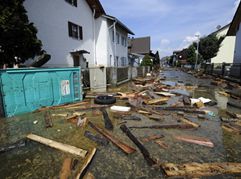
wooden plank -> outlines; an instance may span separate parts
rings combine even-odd
[[[164,137],[164,135],[159,135],[161,134],[157,135],[154,135],[143,138],[140,139],[141,141],[145,143],[146,142],[148,142],[154,140],[159,139]]]
[[[194,128],[193,125],[187,124],[163,124],[165,125],[160,125],[144,126],[131,126],[128,128],[139,129],[149,129],[147,128],[152,129],[190,129]]]
[[[192,136],[175,136],[176,139],[179,140],[186,142],[200,145],[205,146],[212,148],[214,147],[214,145],[211,140],[207,139],[207,138]]]
[[[76,177],[76,179],[82,178],[84,174],[84,172],[88,166],[91,162],[96,152],[96,148],[94,148],[88,156],[88,157],[84,162],[84,163],[81,168]]]
[[[62,168],[60,174],[60,179],[67,179],[71,174],[71,165],[72,159],[70,158],[66,158],[63,163]]]
[[[152,165],[156,164],[156,160],[155,162],[151,157],[149,152],[148,151],[143,145],[131,132],[126,125],[121,125],[120,128],[130,139],[131,141],[132,139],[132,142],[136,144],[136,145],[139,149],[144,157],[148,164],[148,165],[152,166]]]
[[[98,132],[109,140],[115,145],[119,148],[124,152],[127,154],[130,154],[136,151],[137,150],[133,148],[122,142],[118,139],[115,137],[110,134],[112,133],[110,133],[104,129],[93,124],[94,123],[89,122],[89,125]]]
[[[201,126],[198,124],[193,122],[187,118],[181,118],[181,121],[184,123],[192,125],[194,128],[198,128]]]
[[[169,147],[164,141],[160,140],[156,140],[155,143],[159,145],[160,147],[164,149],[168,149]]]
[[[27,138],[31,140],[35,141],[48,146],[62,151],[65,152],[82,157],[83,159],[86,156],[87,152],[87,151],[70,145],[57,142],[40,136],[32,134],[28,134],[30,135],[27,135]]]
[[[213,176],[223,174],[236,174],[241,173],[241,163],[195,163],[180,164],[166,163],[167,164],[162,164],[161,166],[165,171],[168,177],[180,176],[199,177],[206,176]]]

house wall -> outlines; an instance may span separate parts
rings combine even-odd
[[[232,63],[241,63],[241,31],[240,27],[241,29],[241,23],[239,26],[239,29],[236,35],[236,41],[234,55],[234,62]]]
[[[226,36],[227,33],[229,28],[229,26],[219,31],[216,35],[218,38],[223,37],[225,36],[225,37],[220,46],[219,50],[217,54],[214,58],[211,59],[211,63],[233,63],[234,55],[234,49],[236,37],[232,36]]]
[[[97,64],[100,65],[108,66],[108,52],[107,54],[108,48],[109,38],[108,29],[108,23],[106,18],[100,17],[95,21],[96,37],[96,56]]]
[[[85,54],[84,56],[90,64],[94,64],[93,35],[93,29],[92,12],[85,0],[78,0],[78,7],[73,6],[64,0],[61,1],[57,0],[27,0],[24,2],[24,6],[27,11],[28,16],[30,21],[34,23],[38,30],[37,36],[41,40],[43,45],[43,49],[47,51],[51,56],[51,60],[45,64],[45,67],[69,67],[73,66],[73,60],[69,52],[76,50],[85,50],[90,52],[90,54]],[[68,28],[68,20],[80,26],[82,26],[83,30],[83,40],[77,40],[73,38],[69,37]]]
[[[128,36],[127,32],[126,32],[117,26],[116,30],[117,28],[116,32],[119,33],[120,37],[119,44],[116,43],[116,57],[118,57],[118,66],[123,66],[128,66],[128,43],[127,45]],[[123,46],[121,42],[122,41],[121,39],[122,35],[126,40],[126,46]],[[123,65],[122,64],[122,58],[125,58],[125,64]]]
[[[236,37],[234,36],[226,36],[222,43],[221,44],[220,48],[217,54],[217,56],[211,59],[211,63],[224,63],[222,62],[229,63],[233,63],[234,55],[235,41]]]

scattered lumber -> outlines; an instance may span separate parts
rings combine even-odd
[[[91,162],[96,152],[96,148],[94,148],[88,156],[86,160],[85,160],[83,165],[78,173],[76,177],[76,179],[83,178],[85,172],[88,166]]]
[[[149,105],[158,104],[163,104],[167,103],[167,101],[171,98],[167,97],[163,97],[163,98],[152,99],[144,101],[145,103],[145,104]]]
[[[130,139],[133,143],[135,143],[138,148],[141,152],[148,164],[148,165],[152,166],[152,165],[156,164],[156,161],[153,160],[150,155],[148,151],[143,145],[131,132],[126,125],[121,125],[120,128]]]
[[[214,146],[213,142],[210,142],[212,141],[206,138],[194,136],[175,136],[175,139],[186,142],[200,145],[208,147],[213,148]]]
[[[102,113],[104,121],[105,127],[105,128],[109,130],[113,130],[113,125],[108,115],[107,111],[103,108],[100,109],[100,110]]]
[[[204,111],[194,109],[190,108],[182,107],[156,107],[152,108],[155,110],[159,110],[174,111],[182,111],[186,113],[191,113],[202,114],[206,114],[206,112]]]
[[[193,125],[187,124],[162,124],[164,125],[159,125],[143,126],[131,126],[128,128],[135,129],[190,129],[194,128]]]
[[[30,135],[27,135],[27,138],[31,140],[35,141],[48,146],[62,151],[65,152],[82,157],[83,159],[87,153],[87,151],[76,147],[54,141],[37,135],[32,134],[28,134]]]
[[[164,137],[165,136],[160,134],[158,135],[154,135],[147,137],[139,139],[144,143],[147,142],[154,140],[159,139]]]
[[[64,160],[61,171],[60,172],[60,179],[65,179],[69,178],[69,177],[71,174],[71,167],[72,159],[71,158],[68,158],[64,159]]]
[[[127,154],[130,154],[136,151],[137,150],[133,148],[122,142],[118,139],[110,134],[109,132],[102,128],[95,125],[91,122],[89,122],[89,125],[98,132],[109,140],[115,145],[119,148],[124,152]]]
[[[194,128],[199,128],[200,126],[200,124],[195,123],[190,120],[187,118],[181,118],[180,120],[184,123],[192,125]]]
[[[133,115],[126,116],[122,119],[124,120],[128,120],[141,121],[141,118],[136,115],[132,114]]]
[[[52,118],[49,111],[47,111],[44,116],[45,122],[45,127],[48,128],[52,128],[53,126]]]
[[[4,146],[0,146],[0,153],[2,153],[10,151],[16,148],[20,148],[25,146],[26,144],[26,140],[25,139],[21,139],[21,140],[15,142],[11,144],[8,144]]]
[[[109,141],[105,138],[101,137],[102,136],[92,134],[90,131],[85,131],[84,136],[90,139],[91,140],[92,140],[101,145],[105,145],[104,146],[108,145]]]
[[[196,177],[209,176],[213,176],[221,174],[236,174],[241,173],[241,163],[197,163],[177,164],[170,163],[166,163],[161,165],[164,170],[169,177],[180,176]]]
[[[160,140],[156,140],[155,143],[159,145],[160,147],[164,149],[168,149],[169,147],[164,141]]]

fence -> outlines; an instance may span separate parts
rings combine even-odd
[[[219,76],[225,78],[233,79],[235,81],[239,81],[241,84],[241,64],[227,63],[213,63],[211,64],[205,64],[204,67],[204,71],[206,74]]]
[[[106,83],[109,85],[115,86],[123,83],[134,78],[139,77],[144,77],[146,73],[150,72],[150,67],[106,67]],[[88,69],[83,69],[82,71],[81,69],[82,75],[82,80],[83,88],[86,89],[90,88],[91,85],[90,80],[90,70]]]

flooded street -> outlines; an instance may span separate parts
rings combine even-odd
[[[185,113],[185,117],[191,121],[200,125],[200,128],[188,129],[144,129],[134,128],[130,130],[138,139],[154,135],[163,135],[162,142],[166,143],[166,148],[161,148],[158,144],[153,141],[145,142],[144,145],[149,152],[152,158],[156,159],[160,164],[165,163],[174,163],[178,164],[194,162],[200,163],[227,162],[234,162],[241,163],[241,135],[235,134],[222,129],[221,124],[220,117],[227,117],[226,111],[241,114],[241,109],[228,106],[229,97],[218,94],[222,87],[211,85],[211,79],[198,79],[189,74],[174,70],[163,71],[160,75],[166,77],[166,85],[168,80],[170,85],[178,85],[188,90],[182,90],[194,98],[205,97],[217,102],[217,106],[206,106],[205,109],[211,111],[205,115],[205,119],[201,119],[194,113]],[[110,118],[114,126],[113,135],[129,145],[137,149],[137,152],[127,155],[110,142],[107,146],[98,145],[84,136],[84,131],[89,131],[95,134],[98,133],[88,125],[84,128],[78,127],[74,124],[70,123],[63,117],[53,117],[53,127],[45,129],[44,112],[31,113],[6,119],[0,119],[0,146],[15,142],[26,137],[26,135],[31,133],[86,150],[89,152],[96,146],[97,152],[88,169],[96,178],[164,178],[157,167],[150,167],[144,159],[142,155],[135,145],[120,129],[120,125],[123,121],[121,116],[106,108]],[[29,140],[27,140],[25,147],[17,148],[4,153],[0,153],[0,178],[18,179],[25,178],[59,178],[60,172],[64,161],[67,157],[80,160],[77,167],[71,174],[70,178],[74,178],[77,174],[84,160],[75,156],[60,151]],[[148,126],[164,124],[176,124],[180,117],[176,111],[160,111],[162,114],[162,120],[156,121],[142,115],[140,117],[142,121],[126,120],[127,127],[142,126]],[[213,142],[214,148],[184,142],[176,139],[177,136],[198,136],[206,138]],[[100,126],[104,125],[102,117],[102,113],[98,110],[92,110],[84,111],[88,120]],[[132,92],[132,86],[130,82],[114,89],[110,89],[110,93],[119,92]],[[63,109],[50,110],[51,114],[67,113],[71,114],[81,110],[75,109]],[[203,177],[204,178],[230,178],[241,177],[241,175],[219,175],[221,176]],[[117,105],[126,106],[128,101],[117,99]],[[180,96],[176,96],[173,100],[178,101]],[[93,103],[93,100],[87,98],[88,103]],[[138,113],[132,109],[132,113],[138,116]],[[174,103],[169,100],[168,104]]]

